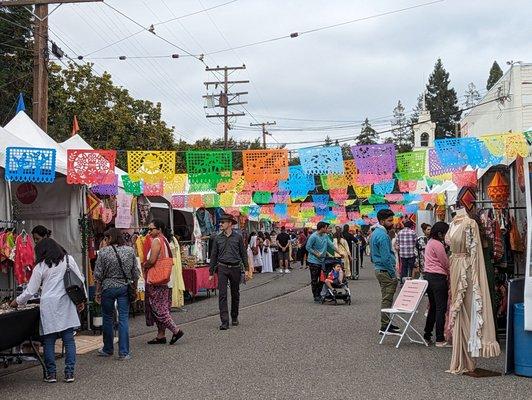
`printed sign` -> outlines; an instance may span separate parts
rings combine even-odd
[[[393,308],[406,311],[411,312],[415,311],[419,301],[425,292],[427,285],[427,281],[421,280],[406,280],[403,287],[394,303]]]

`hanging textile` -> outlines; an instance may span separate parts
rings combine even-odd
[[[6,151],[5,166],[5,177],[6,181],[52,183],[55,179],[56,163],[56,149],[13,147],[7,147]]]
[[[179,243],[176,238],[172,235],[172,240],[169,244],[173,257],[173,267],[170,280],[172,284],[172,299],[171,306],[174,308],[180,308],[184,306],[184,297],[185,285],[183,277],[182,268],[181,250]]]
[[[244,150],[242,153],[245,180],[250,182],[259,181],[274,181],[288,179],[288,168],[289,162],[287,149],[269,149],[267,150]]]
[[[146,183],[155,183],[161,181],[172,180],[175,174],[176,162],[176,153],[173,151],[127,151],[128,167],[128,174],[133,181],[142,180]]]
[[[32,238],[28,234],[22,233],[16,237],[15,241],[14,262],[14,274],[16,282],[20,285],[29,282],[30,277],[35,264],[35,257]],[[9,257],[12,257],[11,253]]]
[[[190,184],[205,184],[210,190],[215,190],[219,182],[225,181],[230,183],[232,175],[232,152],[228,150],[204,151],[186,151],[186,167]]]
[[[213,219],[209,211],[207,211],[203,206],[196,211],[196,218],[199,225],[202,237],[206,237],[211,235],[215,232],[215,228]]]
[[[340,146],[323,146],[321,147],[312,147],[299,149],[298,152],[302,168],[305,174],[310,175],[344,174],[344,165],[341,148]]]
[[[493,207],[497,209],[503,209],[508,207],[508,202],[510,195],[510,187],[503,175],[498,171],[497,171],[489,184],[487,188],[487,193],[489,197],[493,202]]]
[[[425,150],[419,150],[417,151],[407,152],[405,153],[397,154],[396,158],[398,173],[396,174],[397,178],[404,181],[407,180],[417,180],[422,179],[425,174],[426,152]]]
[[[79,150],[67,149],[67,183],[72,184],[98,184],[103,182],[107,176],[115,173],[116,150]]]

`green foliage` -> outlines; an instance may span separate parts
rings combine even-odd
[[[31,115],[33,72],[33,40],[31,32],[31,27],[33,18],[29,8],[21,6],[12,6],[8,7],[0,6],[0,97],[2,101],[0,105],[0,124],[4,126],[15,114],[17,101],[19,93],[23,93],[27,112]]]
[[[489,73],[489,77],[487,81],[486,89],[489,90],[493,87],[498,80],[503,76],[503,72],[499,65],[495,60],[491,68]]]
[[[361,132],[358,137],[356,143],[359,145],[377,144],[378,140],[378,136],[377,132],[373,129],[370,123],[368,118],[367,117],[362,125]]]
[[[430,76],[427,86],[426,105],[431,114],[431,118],[436,124],[436,138],[443,138],[454,135],[456,123],[460,122],[461,113],[459,111],[456,91],[450,87],[449,73],[444,68],[441,59],[438,59],[435,65],[434,70]]]
[[[408,122],[405,113],[405,109],[400,100],[399,100],[397,105],[393,111],[393,118],[391,122],[392,128],[392,136],[393,140],[392,143],[395,143],[399,153],[407,152],[411,151],[414,143],[414,137],[412,129],[408,126]]]

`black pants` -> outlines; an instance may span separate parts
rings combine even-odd
[[[314,299],[320,297],[323,284],[324,283],[320,282],[321,265],[316,264],[308,263],[311,279],[311,287]]]
[[[436,325],[436,341],[441,342],[445,341],[444,331],[445,323],[445,316],[447,308],[448,294],[448,287],[447,278],[444,274],[425,273],[424,276],[428,283],[428,287],[427,292],[429,300],[429,309],[425,327],[425,339],[430,340],[432,336],[434,325]]]
[[[229,324],[229,317],[227,299],[227,295],[228,281],[231,289],[231,318],[234,320],[238,318],[239,310],[239,287],[241,279],[241,267],[230,267],[219,265],[218,268],[218,279],[219,301],[219,305],[220,317],[222,324],[227,325]]]

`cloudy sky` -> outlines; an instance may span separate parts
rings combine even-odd
[[[85,55],[85,60],[95,63],[96,72],[109,71],[116,83],[125,87],[136,97],[162,103],[164,120],[176,129],[176,137],[191,142],[201,137],[223,137],[223,124],[216,119],[206,119],[202,96],[206,94],[203,81],[217,79],[206,71],[202,62],[185,54],[206,54],[204,61],[209,66],[236,66],[245,63],[247,69],[231,75],[237,80],[250,80],[251,84],[235,86],[235,91],[248,91],[246,110],[235,106],[235,111],[245,111],[247,115],[234,121],[235,129],[230,133],[237,139],[255,139],[260,133],[248,127],[251,122],[277,121],[269,142],[289,143],[291,148],[303,147],[305,142],[320,141],[327,135],[333,138],[345,138],[360,132],[359,122],[368,116],[377,130],[386,128],[395,105],[401,100],[409,113],[425,84],[437,58],[441,58],[461,101],[468,83],[472,81],[483,95],[491,63],[496,59],[505,71],[507,60],[532,62],[531,28],[532,3],[528,0],[512,0],[505,2],[490,0],[447,0],[397,13],[390,12],[427,3],[431,0],[226,0],[106,0],[107,4],[121,11],[124,16],[104,3],[63,5],[50,16],[51,38],[57,41],[69,56]],[[375,15],[388,14],[302,35],[233,50],[228,49]],[[144,27],[154,24],[158,37],[142,29],[137,23]],[[183,57],[174,59],[169,56],[176,53]]]

